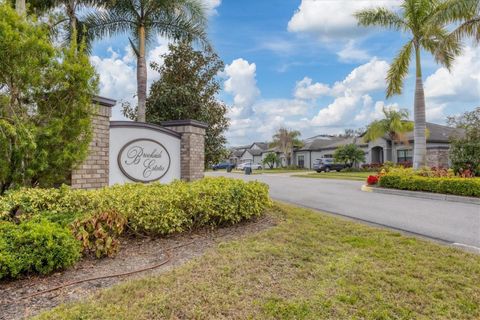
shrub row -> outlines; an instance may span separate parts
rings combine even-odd
[[[126,227],[134,232],[152,235],[165,235],[200,227],[233,224],[262,214],[271,201],[268,195],[268,186],[262,183],[223,178],[207,178],[191,183],[187,183],[178,181],[168,185],[156,184],[132,184],[109,187],[97,190],[74,190],[67,187],[56,189],[24,189],[12,192],[0,198],[0,277],[15,277],[20,274],[32,272],[45,273],[71,265],[77,260],[82,247],[85,254],[93,254],[98,257],[115,255],[119,245],[118,238]],[[23,251],[14,253],[15,249],[25,237],[35,245],[24,245]],[[42,248],[39,243],[47,243]]]
[[[422,191],[436,193],[448,194],[464,196],[480,197],[480,179],[476,178],[444,177],[426,177],[417,175],[403,174],[391,172],[380,177],[379,186],[386,188],[391,188],[414,191]]]
[[[24,189],[8,194],[0,199],[0,219],[11,220],[17,211],[16,219],[29,220],[36,216],[41,215],[54,222],[68,223],[85,214],[90,214],[96,212],[115,211],[127,218],[129,226],[136,231],[152,234],[164,235],[206,225],[215,226],[221,224],[229,224],[260,215],[270,203],[267,185],[257,182],[245,182],[241,180],[225,178],[208,178],[191,183],[177,181],[167,185],[161,184],[131,184],[109,187],[97,190],[73,190],[67,187],[56,189]]]

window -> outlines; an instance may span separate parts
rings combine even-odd
[[[304,168],[305,163],[304,156],[305,155],[299,155],[297,159],[297,161],[298,167],[303,168]]]
[[[398,150],[397,153],[397,162],[399,163],[408,162],[412,162],[413,158],[413,154],[412,150]]]
[[[323,157],[323,158],[332,159],[334,158],[333,154],[325,154]]]

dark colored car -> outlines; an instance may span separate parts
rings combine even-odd
[[[336,171],[341,171],[342,169],[349,168],[349,165],[340,163],[335,163],[334,159],[327,158],[324,158],[320,159],[316,159],[313,163],[313,169],[318,172],[327,172],[335,170]]]
[[[235,165],[228,162],[222,162],[212,166],[212,168],[215,172],[215,170],[226,169],[232,169],[236,166]]]

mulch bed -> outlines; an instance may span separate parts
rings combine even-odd
[[[108,258],[99,260],[92,258],[84,258],[72,268],[46,276],[33,276],[11,281],[0,281],[0,320],[23,319],[33,316],[44,310],[52,308],[60,304],[85,298],[100,289],[112,286],[125,281],[163,273],[192,259],[201,255],[208,249],[221,242],[238,239],[243,236],[270,228],[276,224],[276,219],[268,215],[260,219],[214,230],[202,230],[190,233],[180,234],[164,238],[149,238],[145,237],[127,238],[122,239],[120,251],[115,258]],[[169,262],[155,269],[130,275],[84,282],[32,297],[28,297],[33,294],[75,281],[91,278],[129,272],[153,266],[166,260],[170,258]],[[167,255],[166,250],[170,248],[175,248]]]

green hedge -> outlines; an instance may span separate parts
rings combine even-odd
[[[406,175],[395,173],[389,173],[386,175],[381,177],[379,183],[380,187],[414,191],[420,191],[465,196],[480,197],[480,178],[471,178],[449,177],[443,178],[429,177],[425,177],[414,175]]]
[[[29,221],[18,225],[10,222],[0,222],[0,279],[5,278],[15,278],[22,274],[37,273],[44,274],[73,265],[80,257],[80,243],[76,240],[68,229],[62,227],[57,224],[46,221]]]
[[[129,227],[136,231],[141,232],[164,235],[206,225],[213,226],[221,224],[230,224],[261,215],[270,202],[267,185],[257,182],[246,182],[237,179],[221,178],[207,178],[191,183],[177,181],[167,185],[161,184],[131,184],[109,187],[97,190],[73,190],[67,187],[63,187],[59,189],[24,189],[8,194],[0,199],[0,219],[6,220],[11,219],[11,213],[16,210],[20,213],[19,219],[27,220],[40,216],[55,222],[68,222],[76,217],[81,218],[83,214],[90,214],[94,212],[115,211],[121,214],[127,218]]]
[[[56,189],[43,189],[35,188],[17,190],[0,198],[0,231],[12,229],[0,237],[0,269],[0,277],[14,277],[22,273],[34,272],[45,273],[72,264],[77,258],[81,239],[84,252],[93,252],[99,257],[113,255],[118,249],[118,237],[123,230],[123,220],[127,222],[128,229],[138,233],[154,235],[165,235],[200,227],[232,224],[261,215],[271,203],[268,193],[268,186],[262,183],[225,178],[207,178],[191,183],[177,181],[167,185],[157,184],[131,184],[109,187],[97,190],[74,190],[67,187]],[[34,246],[26,245],[20,255],[12,255],[19,240],[25,233],[36,234],[32,243],[38,240]],[[36,246],[42,241],[48,244],[42,250]],[[57,251],[65,246],[65,252]],[[40,260],[40,256],[45,256],[47,260]]]

